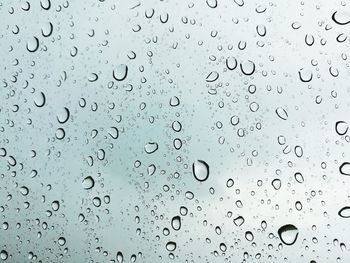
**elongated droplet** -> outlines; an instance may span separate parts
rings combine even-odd
[[[195,178],[196,179],[201,182],[205,181],[208,179],[209,175],[209,166],[206,162],[201,160],[198,160],[193,163],[192,168],[193,174]]]
[[[181,220],[180,216],[174,216],[171,221],[171,225],[174,230],[178,231],[181,227]]]
[[[346,207],[341,208],[338,213],[339,216],[345,218],[350,218],[350,207],[348,206],[344,206]]]

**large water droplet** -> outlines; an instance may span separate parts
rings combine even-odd
[[[350,207],[348,206],[344,206],[346,207],[341,208],[338,213],[339,216],[345,218],[350,218]]]
[[[148,143],[144,146],[144,148],[145,152],[149,154],[151,154],[158,150],[158,144],[155,142],[150,142]]]
[[[70,112],[68,108],[65,107],[61,109],[57,114],[57,118],[58,122],[62,124],[66,122],[68,121],[66,120],[68,120],[70,116]]]
[[[169,251],[174,251],[175,250],[177,245],[176,244],[175,242],[171,241],[169,241],[166,245],[166,249]]]
[[[253,74],[255,71],[255,63],[253,61],[249,60],[248,60],[246,61],[245,61],[240,64],[240,68],[243,74],[248,76]]]
[[[344,162],[339,168],[340,173],[347,176],[350,176],[350,162]]]
[[[278,233],[279,236],[282,242],[287,245],[293,245],[296,241],[299,233],[298,228],[291,224],[287,224],[279,228]]]
[[[208,82],[212,82],[216,81],[219,77],[219,73],[215,71],[211,71],[213,72],[210,72],[206,78],[207,83]]]
[[[181,227],[181,220],[180,216],[174,216],[171,221],[171,225],[174,230],[178,231]]]
[[[302,82],[310,82],[312,80],[313,76],[312,72],[311,70],[307,70],[302,68],[298,71],[299,77]]]
[[[0,255],[0,259],[4,261],[8,259],[8,252],[4,250],[1,250]]]
[[[117,254],[116,258],[118,263],[123,263],[123,256],[122,252],[118,251]]]
[[[89,189],[93,188],[95,183],[93,178],[91,176],[87,176],[87,177],[83,179],[82,184],[82,185],[85,190],[89,190]]]
[[[349,23],[350,23],[350,13],[343,11],[337,11],[332,14],[332,20],[339,25],[345,25]]]
[[[288,114],[286,110],[280,107],[278,107],[275,111],[278,117],[283,120],[287,120],[288,118]]]
[[[34,104],[38,107],[43,107],[45,105],[46,99],[45,94],[43,92],[39,92],[36,96],[34,100]]]
[[[124,64],[119,64],[113,71],[113,76],[115,80],[120,81],[124,80],[127,76],[128,72],[128,66]]]
[[[338,134],[341,135],[341,136],[346,134],[348,130],[348,126],[347,122],[343,121],[337,121],[335,125],[335,129]]]
[[[209,166],[206,162],[201,160],[198,160],[194,162],[192,166],[192,169],[194,177],[199,181],[202,182],[208,179],[209,175]]]
[[[26,47],[29,52],[34,52],[38,50],[39,46],[39,41],[37,37],[33,37],[27,41]]]

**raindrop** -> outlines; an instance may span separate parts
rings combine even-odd
[[[59,236],[58,243],[60,246],[64,246],[66,243],[66,239],[64,237],[60,237]]]
[[[248,76],[253,74],[255,71],[255,66],[254,62],[253,62],[250,60],[246,61],[245,61],[240,64],[240,68],[243,74]]]
[[[119,130],[115,127],[110,127],[110,130],[109,128],[108,133],[113,139],[117,139],[119,136]]]
[[[45,105],[46,99],[45,94],[43,92],[39,92],[34,100],[34,104],[38,107],[43,107]]]
[[[169,251],[174,251],[175,250],[177,246],[175,242],[171,241],[169,241],[166,245],[166,249]]]
[[[312,72],[310,71],[312,70],[306,70],[302,68],[303,69],[301,69],[298,71],[299,77],[302,82],[310,82],[312,80],[313,76]]]
[[[61,124],[62,124],[68,121],[68,120],[70,116],[70,112],[68,108],[64,107],[64,109],[63,107],[61,111],[60,109],[60,111],[57,115],[57,121]]]
[[[343,121],[337,121],[335,125],[335,129],[339,136],[340,134],[341,136],[346,134],[348,130],[348,126],[347,122]]]
[[[280,107],[278,107],[275,111],[278,117],[283,120],[287,120],[288,118],[288,114],[286,110]]]
[[[275,190],[279,190],[281,187],[281,180],[279,179],[275,179],[271,182],[273,183],[271,183]]]
[[[211,74],[210,72],[206,78],[207,83],[208,82],[212,82],[216,81],[219,77],[219,73],[215,71],[212,71]]]
[[[27,41],[26,47],[29,52],[34,52],[38,50],[39,46],[39,41],[37,37],[32,37],[31,39]]]
[[[56,134],[55,135],[58,140],[62,140],[65,136],[65,130],[63,128],[59,128],[56,130]]]
[[[88,190],[94,187],[95,183],[93,178],[91,176],[87,176],[87,177],[83,179],[82,184],[83,188],[86,190]]]
[[[48,37],[52,34],[53,30],[53,26],[51,22],[47,22],[42,26],[41,30],[42,34],[44,37]]]
[[[350,23],[350,13],[343,11],[337,11],[332,14],[332,20],[339,25],[345,25],[349,23]]]
[[[151,142],[147,143],[144,147],[144,149],[147,154],[151,154],[158,150],[158,144],[155,142]]]
[[[8,256],[8,255],[7,251],[3,250],[1,250],[0,255],[0,259],[4,261],[7,260]]]
[[[122,252],[118,251],[116,257],[118,263],[123,263],[123,256]]]
[[[350,207],[348,206],[344,206],[346,207],[341,208],[338,213],[339,216],[345,218],[350,218]]]
[[[180,216],[174,216],[171,221],[171,225],[174,230],[178,231],[181,227],[181,220]]]
[[[287,245],[292,245],[296,242],[299,232],[297,228],[293,225],[292,224],[288,224],[283,226],[278,229],[278,234],[282,242]]]
[[[201,160],[198,160],[194,162],[192,166],[192,171],[195,178],[196,179],[201,182],[205,181],[208,179],[209,175],[209,166],[206,162]]]
[[[302,174],[299,172],[295,173],[294,176],[295,180],[299,183],[303,183],[304,182],[304,178]]]
[[[113,75],[114,79],[118,81],[122,81],[127,77],[128,71],[128,66],[124,64],[119,64],[113,71]]]
[[[178,106],[180,103],[180,101],[178,97],[176,96],[174,96],[170,98],[169,105],[173,107]]]
[[[237,216],[239,217],[236,217],[233,221],[236,226],[241,227],[239,226],[243,225],[244,221],[245,221],[243,217],[241,216]]]
[[[234,57],[230,57],[226,59],[226,66],[229,70],[233,70],[237,67],[238,63],[236,58]]]
[[[347,176],[350,176],[350,162],[344,162],[339,168],[340,173]]]
[[[216,8],[217,6],[217,0],[206,0],[207,5],[211,8]]]

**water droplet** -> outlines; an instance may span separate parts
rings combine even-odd
[[[271,183],[275,190],[279,190],[281,187],[281,180],[279,179],[275,179],[271,182],[273,183]]]
[[[243,217],[241,216],[237,216],[239,217],[236,217],[233,221],[236,226],[241,227],[239,226],[243,225],[244,221],[245,221]]]
[[[208,82],[212,82],[216,81],[219,77],[219,73],[215,71],[211,71],[213,72],[210,72],[206,78],[207,83]]]
[[[299,233],[298,228],[291,224],[287,224],[279,228],[278,233],[279,236],[282,242],[287,245],[293,245],[296,241]]]
[[[242,7],[244,5],[244,1],[242,0],[234,0],[235,3],[240,7]]]
[[[180,101],[178,97],[176,96],[172,96],[174,97],[171,97],[169,102],[170,106],[174,107],[179,105],[180,103]]]
[[[89,190],[89,189],[93,188],[95,183],[93,178],[91,176],[87,176],[87,177],[83,179],[82,184],[82,185],[85,190]]]
[[[45,105],[46,99],[45,94],[43,92],[39,92],[36,96],[34,100],[34,104],[38,107],[43,107]]]
[[[302,82],[310,82],[312,80],[313,76],[312,72],[311,70],[307,70],[302,68],[298,71],[299,77]]]
[[[286,110],[280,107],[278,107],[275,111],[278,117],[283,120],[287,120],[288,118],[288,114]]]
[[[341,25],[345,25],[349,23],[350,23],[350,13],[343,11],[337,11],[332,14],[332,19],[336,24]]]
[[[339,168],[340,173],[347,176],[350,176],[350,162],[344,162]]]
[[[19,190],[20,190],[20,193],[24,196],[28,195],[29,191],[29,190],[26,186],[22,186]]]
[[[34,52],[38,50],[39,46],[39,41],[37,37],[33,37],[27,41],[26,47],[29,52]]]
[[[49,0],[41,0],[40,3],[41,7],[45,10],[49,10],[51,6],[51,1]]]
[[[60,246],[64,246],[66,243],[66,239],[64,237],[60,237],[59,236],[58,243]]]
[[[339,216],[345,218],[350,218],[350,207],[348,206],[344,206],[346,207],[341,208],[338,213]]]
[[[110,130],[109,128],[108,133],[113,139],[117,139],[119,136],[119,130],[115,127],[110,127]]]
[[[238,64],[237,59],[234,57],[228,57],[226,60],[226,66],[229,70],[233,70],[236,69],[236,68]]]
[[[52,207],[53,211],[58,211],[60,207],[59,201],[56,200],[52,202],[51,207]]]
[[[117,254],[116,258],[118,263],[122,263],[123,261],[123,256],[122,252],[118,251]]]
[[[207,5],[211,8],[216,8],[217,6],[217,0],[206,0]]]
[[[169,251],[174,251],[175,250],[177,246],[175,242],[171,241],[169,241],[166,245],[166,249]]]
[[[42,26],[41,30],[42,34],[44,37],[48,37],[52,34],[53,30],[53,26],[51,22],[47,22]]]
[[[255,63],[253,61],[249,60],[248,60],[246,61],[245,61],[240,64],[240,68],[243,74],[248,76],[253,74],[255,71]]]
[[[70,112],[68,108],[64,107],[64,109],[63,107],[61,111],[60,109],[60,111],[57,115],[57,121],[61,124],[62,124],[68,121],[68,120],[70,116]]]
[[[118,81],[122,81],[127,77],[128,71],[128,66],[124,64],[119,64],[113,71],[113,75],[114,79]]]
[[[250,242],[253,241],[254,237],[253,233],[251,231],[247,231],[245,234],[245,236],[246,240]]]
[[[8,255],[7,251],[3,250],[1,250],[0,255],[0,259],[4,261],[8,259]]]
[[[304,178],[302,174],[299,172],[295,173],[294,176],[295,180],[299,183],[303,183],[304,182]]]
[[[151,142],[147,143],[144,147],[144,149],[147,154],[151,154],[158,150],[158,144],[155,142]]]
[[[180,216],[174,216],[171,221],[171,225],[174,230],[178,231],[181,227],[181,220]]]
[[[59,128],[56,130],[56,134],[55,135],[58,140],[62,140],[65,136],[65,130],[63,128]]]
[[[206,162],[201,160],[198,160],[194,162],[192,166],[192,171],[195,178],[196,179],[201,182],[205,181],[208,179],[209,175],[209,166]]]
[[[343,121],[337,121],[335,125],[335,129],[339,136],[340,134],[341,136],[346,134],[348,130],[348,126],[347,122]]]

